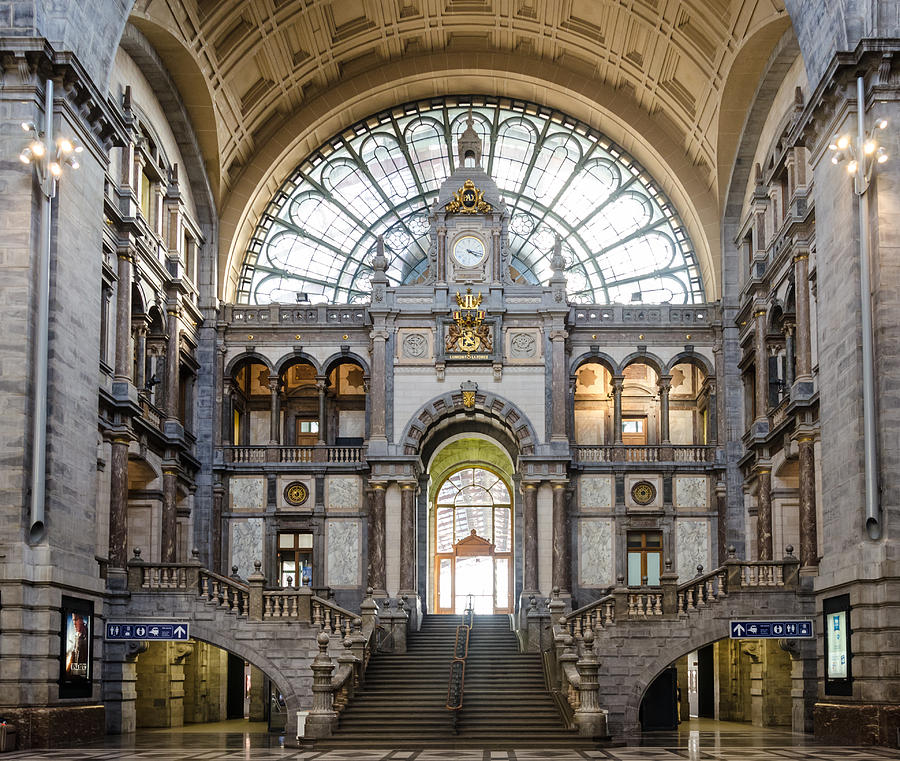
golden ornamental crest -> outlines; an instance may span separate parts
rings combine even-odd
[[[449,213],[490,213],[493,207],[483,199],[483,191],[475,187],[474,183],[471,179],[467,179],[462,187],[454,193],[454,198],[446,204],[445,211]]]
[[[486,314],[485,310],[479,309],[483,298],[482,294],[473,294],[470,286],[465,295],[457,292],[456,297],[457,304],[460,308],[452,313],[454,322],[448,326],[444,349],[450,354],[465,354],[465,358],[469,358],[475,353],[491,353],[493,349],[493,338],[491,326],[484,323]]]

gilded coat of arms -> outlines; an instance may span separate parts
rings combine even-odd
[[[491,326],[484,323],[485,310],[479,308],[482,301],[482,294],[473,294],[470,287],[465,295],[456,292],[456,300],[459,308],[453,312],[453,323],[448,326],[445,344],[446,351],[450,354],[462,353],[468,357],[476,353],[491,353],[493,349],[493,337]]]
[[[453,198],[445,205],[445,211],[449,213],[490,213],[493,207],[483,199],[483,191],[475,187],[474,183],[471,179],[467,179],[464,183],[463,187],[456,191]]]

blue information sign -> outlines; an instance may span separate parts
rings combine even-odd
[[[106,624],[105,639],[111,641],[147,640],[154,641],[185,641],[189,639],[189,624],[185,622],[114,622]]]
[[[730,638],[735,639],[786,638],[814,638],[813,620],[807,619],[803,620],[771,621],[730,621]]]

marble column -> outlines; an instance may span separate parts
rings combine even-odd
[[[118,250],[116,317],[115,380],[126,383],[131,381],[132,370],[131,331],[131,309],[132,273],[133,253],[129,248]]]
[[[213,416],[218,415],[219,425],[213,424],[213,443],[216,448],[221,447],[226,434],[226,412],[229,405],[226,402],[226,387],[230,386],[230,380],[225,377],[225,355],[227,350],[224,344],[217,347],[216,352],[216,372],[214,380],[215,386],[215,406]]]
[[[613,416],[613,440],[614,444],[622,444],[622,394],[624,383],[624,376],[617,375],[612,377],[612,388],[614,415]]]
[[[537,483],[522,483],[523,502],[524,586],[523,595],[539,594],[538,560],[537,521]]]
[[[234,440],[234,424],[233,393],[233,382],[229,379],[223,380],[222,395],[222,402],[221,407],[222,419],[221,436],[223,444],[227,446],[240,443]]]
[[[108,552],[109,568],[114,569],[125,569],[128,557],[127,552],[128,460],[128,452],[130,440],[128,436],[120,435],[113,438],[111,449],[110,468],[110,498]]]
[[[808,253],[794,255],[795,308],[796,316],[796,381],[812,382],[811,363],[810,308],[809,302],[808,265]]]
[[[386,530],[385,522],[386,518],[386,508],[385,501],[386,497],[385,484],[377,483],[371,485],[370,509],[368,539],[369,543],[368,554],[369,565],[368,572],[368,585],[374,589],[376,596],[386,596],[385,548]]]
[[[788,393],[794,381],[795,353],[794,338],[794,326],[790,324],[785,324],[784,328],[785,342],[785,385]]]
[[[670,444],[669,408],[669,397],[671,389],[671,375],[663,375],[659,377],[658,386],[660,403],[659,438],[659,444]]]
[[[799,457],[799,503],[800,554],[801,568],[814,568],[818,566],[817,522],[816,503],[814,440],[809,437],[800,437],[798,441]]]
[[[211,567],[214,572],[221,574],[228,575],[222,565],[222,516],[224,509],[225,489],[221,482],[216,482],[213,488],[213,511],[211,525]]]
[[[569,334],[564,330],[554,330],[550,332],[551,346],[552,398],[551,440],[566,440],[566,392],[568,387],[566,380],[565,340]]]
[[[559,588],[561,594],[567,594],[571,592],[570,575],[569,527],[566,500],[567,481],[552,483],[552,504],[553,508],[552,517],[553,526],[552,545],[553,552],[552,573],[552,586]]]
[[[113,291],[112,287],[108,283],[104,283],[101,293],[101,308],[100,341],[101,359],[104,363],[108,363],[109,359],[109,338],[108,334],[109,326],[109,306]]]
[[[166,414],[168,419],[177,421],[179,412],[179,356],[180,345],[178,323],[180,311],[178,305],[170,305],[167,309],[167,324],[168,338],[166,348]]]
[[[757,472],[757,560],[773,560],[773,555],[771,480],[771,469],[767,467],[758,467]]]
[[[755,403],[754,420],[766,419],[768,410],[768,354],[766,349],[767,339],[766,309],[757,309],[754,314],[755,320]]]
[[[374,330],[370,333],[373,343],[372,355],[371,402],[371,419],[370,423],[371,439],[386,441],[386,343],[389,336],[387,330]]]
[[[280,437],[280,405],[279,392],[280,378],[277,375],[269,377],[268,383],[268,387],[270,391],[270,438],[269,445],[274,446],[279,445]]]
[[[417,595],[416,582],[416,499],[415,501],[417,483],[401,483],[401,516],[400,539],[400,576],[399,593],[411,596]]]
[[[135,328],[136,341],[135,380],[135,385],[138,391],[143,391],[146,385],[146,348],[147,326],[144,322],[140,322]]]
[[[176,562],[177,548],[177,472],[175,468],[170,466],[163,466],[163,494],[161,540],[161,562],[170,563]]]
[[[717,519],[717,555],[718,561],[717,565],[723,564],[727,558],[727,490],[725,481],[720,481],[716,483],[715,492]]]
[[[326,444],[326,388],[327,380],[321,377],[316,379],[316,385],[318,396],[318,435],[317,444],[322,445]]]

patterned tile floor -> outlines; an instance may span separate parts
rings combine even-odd
[[[319,751],[282,747],[282,738],[265,733],[265,725],[237,721],[211,725],[195,725],[184,729],[144,731],[127,738],[110,737],[98,745],[35,751],[21,751],[2,754],[3,761],[591,761],[598,759],[625,761],[900,761],[900,751],[883,748],[837,746],[818,743],[810,736],[796,736],[781,730],[763,730],[740,724],[695,720],[681,725],[678,732],[646,734],[627,742],[626,747],[580,750],[521,748],[505,750],[441,749],[415,750],[343,750]]]

